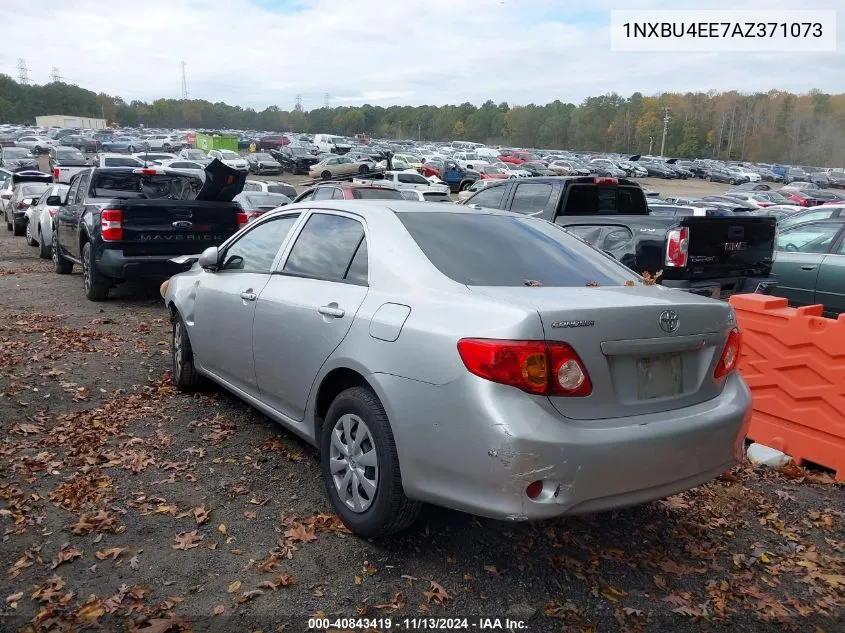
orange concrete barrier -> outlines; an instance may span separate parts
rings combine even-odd
[[[734,295],[730,300],[742,332],[742,350],[738,368],[753,393],[753,414],[748,436],[752,440],[782,451],[791,456],[799,464],[809,461],[834,471],[837,480],[845,482],[845,313],[835,320],[822,317],[822,305],[791,309],[786,299],[756,294]]]

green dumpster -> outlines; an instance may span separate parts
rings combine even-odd
[[[196,136],[195,147],[204,151],[225,149],[238,152],[238,137],[234,135],[211,135],[198,133]]]

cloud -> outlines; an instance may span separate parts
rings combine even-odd
[[[131,100],[181,96],[181,61],[186,61],[189,96],[260,109],[273,104],[289,110],[299,94],[308,109],[322,106],[326,92],[334,104],[433,104],[493,101],[515,104],[542,103],[555,100],[579,102],[586,97],[615,91],[621,94],[719,90],[766,91],[773,88],[803,92],[816,87],[829,92],[845,92],[845,58],[842,54],[844,27],[838,25],[840,52],[779,54],[625,53],[609,51],[609,10],[659,8],[667,3],[654,0],[592,0],[587,4],[558,0],[402,0],[365,4],[351,0],[179,0],[120,1],[104,4],[99,0],[48,0],[36,4],[22,3],[0,7],[0,22],[4,27],[0,71],[17,77],[17,57],[25,56],[33,81],[46,83],[55,65],[66,81]],[[768,10],[797,7],[798,2],[767,0],[745,2],[742,8]],[[732,8],[736,1],[712,0],[707,8]],[[700,2],[678,1],[671,8],[701,8]],[[812,8],[836,8],[836,2],[822,2]]]

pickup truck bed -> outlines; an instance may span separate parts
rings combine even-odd
[[[542,177],[522,180],[517,179],[491,184],[466,200],[464,204],[498,208],[528,214],[554,222],[612,256],[639,274],[659,275],[659,281],[664,285],[716,298],[725,298],[740,292],[771,292],[777,283],[771,272],[774,259],[776,219],[767,217],[671,217],[650,215],[645,196],[637,183],[624,179],[584,177]]]

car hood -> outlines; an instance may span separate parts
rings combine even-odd
[[[247,178],[246,172],[234,169],[215,158],[210,164],[205,167],[205,180],[201,189],[195,199],[199,201],[208,201],[231,202],[236,196],[242,192]]]

